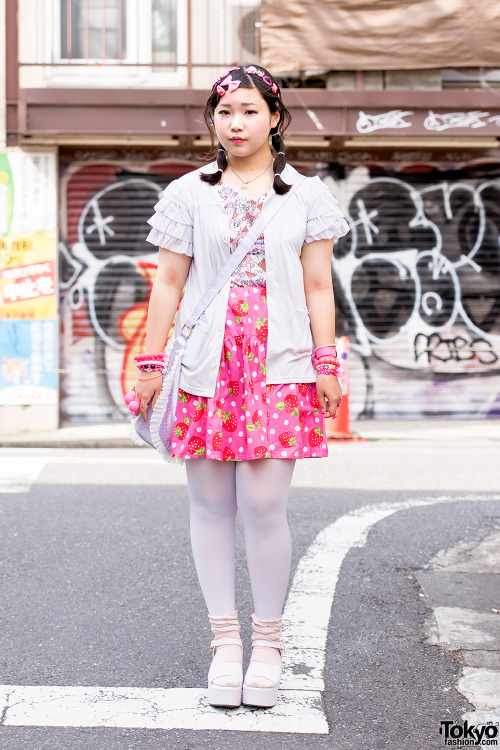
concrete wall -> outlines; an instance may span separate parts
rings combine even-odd
[[[25,432],[33,433],[49,431],[57,429],[59,422],[57,410],[51,405],[2,405],[0,408],[0,436],[16,435]]]

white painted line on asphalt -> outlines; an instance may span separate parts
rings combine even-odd
[[[281,684],[284,688],[324,691],[324,680],[323,675],[330,616],[341,566],[350,548],[364,546],[369,530],[379,521],[399,511],[429,505],[462,501],[500,500],[500,495],[471,495],[457,498],[450,496],[414,498],[402,501],[362,507],[343,516],[320,532],[301,559],[297,567],[283,613],[283,636],[286,646],[283,659],[283,674]],[[303,673],[297,673],[299,665],[303,665]]]
[[[232,730],[319,734],[329,733],[322,707],[322,697],[318,692],[298,691],[282,691],[277,705],[269,712],[242,706],[236,709],[214,708],[208,704],[206,690],[186,688],[88,687],[72,686],[0,686],[0,702],[4,704],[5,726],[109,727],[152,729]]]
[[[46,463],[46,458],[27,458],[9,456],[0,458],[0,493],[20,493],[29,491],[31,485],[35,482]]]
[[[462,502],[500,501],[500,495],[467,495],[459,497],[448,496],[415,498],[402,501],[362,507],[343,516],[320,532],[301,560],[293,579],[283,616],[284,667],[279,700],[274,708],[263,711],[242,707],[238,709],[215,709],[206,704],[206,690],[179,688],[170,689],[99,687],[1,686],[0,691],[0,705],[4,718],[3,724],[10,726],[104,726],[139,728],[229,729],[235,731],[249,731],[328,734],[328,725],[321,701],[324,684],[323,675],[329,620],[341,566],[350,548],[363,546],[372,527],[381,520],[399,511],[438,504]]]

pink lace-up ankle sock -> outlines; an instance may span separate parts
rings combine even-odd
[[[213,664],[226,663],[242,663],[243,655],[243,651],[242,646],[235,644],[229,644],[217,646],[217,639],[228,638],[240,638],[240,626],[238,620],[237,610],[224,615],[218,616],[208,615],[214,637],[214,651]],[[219,687],[232,687],[236,681],[228,674],[227,676],[216,677],[212,682]]]
[[[281,618],[272,620],[266,620],[258,618],[252,613],[253,632],[251,638],[252,642],[256,640],[268,640],[276,643],[280,643],[280,648],[275,647],[257,646],[252,647],[251,661],[271,665],[280,666],[282,658],[281,653],[282,646],[280,641],[281,635],[281,626],[282,622]],[[266,677],[260,676],[253,676],[247,680],[248,687],[265,688],[272,686],[272,681]]]

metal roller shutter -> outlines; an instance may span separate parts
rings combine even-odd
[[[340,332],[350,337],[352,355],[351,402],[354,416],[392,418],[435,416],[463,417],[500,415],[500,381],[498,377],[500,350],[500,165],[440,170],[426,164],[396,172],[377,167],[349,167],[341,174],[334,172],[323,175],[349,215],[352,231],[335,245],[333,266]]]
[[[135,381],[136,370],[133,354],[141,349],[144,334],[148,300],[156,267],[157,250],[145,240],[148,232],[147,219],[153,214],[153,207],[167,183],[189,169],[164,166],[161,172],[134,172],[131,164],[102,164],[73,165],[62,179],[61,192],[65,214],[61,234],[61,280],[62,300],[61,407],[63,421],[94,421],[123,420],[129,413],[123,402],[123,394]]]

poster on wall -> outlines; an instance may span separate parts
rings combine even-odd
[[[0,154],[0,404],[49,404],[57,402],[57,337],[56,324],[57,302],[57,253],[56,236],[57,208],[55,155],[51,153],[12,151]]]
[[[55,319],[35,319],[28,320],[2,320],[0,327],[0,350],[2,354],[0,364],[0,405],[13,404],[52,404],[57,402],[57,388],[56,345],[57,335]]]

